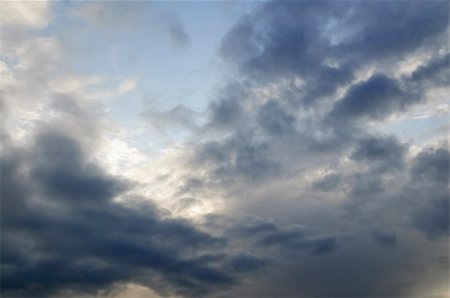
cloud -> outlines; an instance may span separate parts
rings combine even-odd
[[[449,55],[435,57],[426,63],[420,66],[415,70],[413,72],[410,77],[414,81],[432,81],[436,85],[444,85],[448,84],[449,77],[448,73],[449,61]]]
[[[341,181],[341,176],[336,174],[329,174],[316,181],[314,181],[313,185],[312,185],[315,190],[322,191],[331,191],[336,189],[339,185]]]
[[[232,127],[239,124],[241,120],[242,112],[243,107],[241,106],[243,99],[247,96],[246,91],[247,93],[246,87],[241,84],[237,82],[232,82],[225,87],[220,94],[220,97],[214,101],[210,103],[209,110],[211,119],[208,125],[216,128],[227,128]]]
[[[434,84],[440,84],[446,76],[444,55],[438,54],[448,27],[447,12],[437,12],[449,7],[443,3],[389,3],[373,2],[366,5],[357,2],[351,3],[351,9],[338,2],[318,2],[268,2],[241,18],[223,38],[220,52],[223,58],[241,77],[239,83],[231,82],[232,88],[223,88],[209,106],[210,118],[205,129],[212,134],[190,152],[193,163],[190,177],[202,181],[202,186],[217,189],[226,199],[227,212],[236,215],[251,214],[258,217],[280,219],[295,226],[282,228],[265,220],[251,220],[239,228],[233,227],[228,230],[229,238],[238,239],[248,248],[250,240],[259,248],[251,246],[253,251],[271,251],[270,273],[248,288],[237,286],[236,295],[251,296],[265,295],[324,296],[407,296],[414,292],[405,277],[410,271],[400,263],[426,268],[411,256],[435,257],[438,251],[447,254],[444,240],[448,197],[440,183],[432,187],[413,179],[416,160],[410,149],[411,144],[398,135],[384,135],[377,128],[378,123],[383,123],[393,116],[406,113],[414,106],[431,100],[426,95]],[[406,57],[420,60],[419,66],[408,73],[396,73],[395,69]],[[376,263],[381,254],[391,251],[405,254],[401,261]],[[435,251],[428,253],[418,247],[432,240]],[[418,74],[429,64],[430,75],[436,73],[436,80]],[[317,263],[301,256],[301,251],[318,256]],[[294,250],[297,260],[281,266],[286,259]],[[288,282],[290,276],[301,276],[308,281],[298,285],[298,279]],[[410,278],[423,286],[427,284],[419,274]],[[444,280],[446,275],[430,269],[436,278]],[[321,226],[323,233],[311,232],[310,226]],[[357,278],[362,286],[352,287],[351,280]],[[415,233],[424,235],[426,239],[412,240]],[[447,177],[443,171],[433,177],[437,180]],[[396,25],[401,11],[404,27]],[[419,30],[419,34],[409,38],[405,34]],[[410,242],[411,248],[403,248],[403,241]],[[438,15],[437,19],[430,20],[431,11]],[[442,160],[442,168],[448,169],[448,162]],[[333,283],[335,279],[344,280],[341,284]],[[358,261],[351,258],[358,251]],[[367,286],[376,283],[386,287]],[[403,40],[397,47],[394,40]],[[331,266],[333,273],[324,272]],[[310,278],[312,270],[316,275]]]
[[[168,29],[171,42],[172,46],[175,48],[183,48],[189,45],[190,41],[190,35],[186,32],[184,27],[180,21],[179,18],[173,17],[171,21],[168,24]]]
[[[239,179],[244,179],[249,182],[253,181],[260,182],[272,176],[277,175],[280,165],[277,161],[273,160],[270,156],[270,147],[264,142],[247,142],[253,138],[250,134],[245,136],[238,135],[234,137],[228,138],[220,142],[210,141],[199,145],[191,158],[190,162],[193,167],[199,166],[206,168],[208,173],[212,179],[228,183]]]
[[[86,157],[75,140],[51,131],[46,131],[36,136],[36,140],[28,152],[11,148],[2,156],[2,185],[9,184],[7,189],[2,188],[2,200],[7,208],[2,208],[2,261],[6,267],[2,279],[2,290],[9,295],[56,295],[59,290],[78,289],[92,293],[114,282],[134,280],[141,284],[154,284],[159,291],[169,291],[150,278],[156,273],[161,276],[174,292],[186,295],[206,293],[209,286],[231,286],[237,279],[226,270],[212,267],[202,261],[201,256],[210,248],[218,249],[223,240],[204,233],[185,221],[164,217],[157,208],[148,203],[142,206],[128,207],[112,202],[114,198],[125,191],[123,183],[105,173],[94,164],[88,162]],[[245,267],[257,266],[256,260],[234,257],[227,262],[239,267],[239,271],[245,271]],[[29,242],[29,249],[19,245],[22,241]],[[32,168],[28,175],[21,171],[28,167]]]
[[[5,33],[6,29],[5,26],[16,26],[22,28],[41,28],[47,26],[50,21],[52,17],[51,10],[51,2],[47,1],[30,2],[10,1],[5,1],[2,5],[0,16],[2,20],[2,33]]]
[[[258,120],[261,126],[268,134],[278,136],[282,136],[286,134],[291,135],[295,130],[295,117],[292,115],[286,112],[286,110],[281,108],[277,102],[273,101],[269,101],[260,108],[258,115]]]
[[[226,263],[225,267],[232,272],[242,272],[253,271],[265,266],[266,262],[257,257],[251,255],[245,254],[237,254],[239,255],[232,256]]]
[[[57,132],[49,131],[37,136],[37,140],[31,157],[34,162],[34,167],[31,168],[30,174],[42,187],[45,194],[50,197],[55,197],[60,201],[64,200],[69,204],[75,201],[78,205],[84,202],[90,204],[98,200],[106,200],[116,196],[116,195],[124,190],[126,186],[119,181],[103,176],[101,170],[94,165],[85,163],[81,149],[77,143],[65,135]]]
[[[138,81],[137,78],[132,77],[121,81],[118,87],[117,88],[117,93],[120,95],[127,93],[135,89],[137,85]]]
[[[385,168],[389,169],[393,169],[397,166],[402,166],[407,152],[407,144],[402,144],[396,139],[392,136],[388,137],[372,137],[361,140],[356,146],[350,157],[354,160],[360,162],[364,161],[369,162],[378,162],[384,164]]]
[[[152,129],[156,131],[165,132],[170,132],[171,129],[181,129],[194,131],[199,129],[198,118],[198,113],[187,107],[181,104],[178,104],[172,108],[165,110],[160,110],[156,105],[152,105],[144,112],[141,115],[146,121]]]
[[[447,148],[435,148],[420,152],[412,163],[411,172],[411,184],[409,187],[411,192],[416,192],[412,196],[417,198],[417,208],[413,211],[412,220],[414,225],[431,239],[435,239],[449,236],[449,196],[448,192],[449,170],[449,152]],[[422,196],[426,192],[428,199],[424,200]]]
[[[383,246],[395,246],[397,243],[397,239],[396,235],[391,233],[380,231],[373,231],[371,234],[371,235],[376,242]]]
[[[167,35],[172,47],[176,49],[184,48],[188,46],[191,38],[177,14],[165,13],[161,14],[158,5],[147,3],[132,2],[128,3],[116,2],[105,3],[101,2],[76,4],[72,10],[71,15],[77,19],[81,20],[97,29],[116,33],[145,32],[147,35],[153,33],[155,29]]]
[[[365,81],[352,86],[347,93],[335,106],[331,113],[331,117],[335,117],[335,121],[347,121],[353,119],[358,119],[366,117],[369,119],[381,120],[388,116],[392,113],[398,111],[403,111],[406,107],[414,102],[414,97],[404,92],[396,81],[384,75],[379,74],[375,74]]]
[[[323,235],[319,234],[313,229],[299,226],[287,227],[280,227],[273,223],[265,221],[259,218],[251,217],[245,217],[230,227],[226,232],[228,234],[235,237],[242,237],[253,240],[259,247],[264,247],[271,248],[275,247],[280,250],[305,250],[310,252],[313,254],[322,254],[329,253],[337,248],[337,235]]]
[[[90,93],[100,84],[98,79],[82,76],[71,67],[68,52],[55,36],[25,40],[2,66],[1,92],[5,126],[2,130],[1,171],[2,219],[1,232],[2,292],[12,296],[101,295],[122,287],[147,287],[161,296],[260,296],[389,297],[426,296],[430,289],[448,281],[448,267],[441,264],[448,257],[449,159],[448,144],[416,144],[401,134],[387,135],[379,129],[392,117],[410,112],[412,106],[442,104],[442,100],[428,95],[448,81],[446,44],[448,31],[448,2],[344,2],[325,1],[262,2],[237,21],[223,37],[219,53],[234,75],[219,88],[202,114],[183,104],[165,109],[150,105],[140,115],[154,131],[177,132],[186,128],[190,134],[175,147],[166,148],[161,155],[150,158],[126,142],[129,133],[106,116],[104,103]],[[137,3],[122,17],[123,4],[114,3],[76,3],[74,15],[103,30],[132,30],[148,24],[145,13]],[[180,47],[187,46],[190,37],[178,19],[167,27],[170,39]],[[136,87],[134,77],[123,80],[110,94],[124,94]],[[112,170],[105,161],[118,154],[115,144],[123,146],[119,154],[125,165]],[[415,66],[401,67],[413,60]]]
[[[145,19],[146,17],[145,12],[148,6],[142,3],[134,2],[129,3],[117,2],[109,3],[98,2],[94,3],[80,3],[75,6],[72,12],[72,15],[100,28],[106,30],[114,29],[115,30],[133,30],[145,24]]]

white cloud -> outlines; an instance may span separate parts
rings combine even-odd
[[[137,85],[138,81],[136,77],[132,77],[121,81],[117,89],[117,93],[120,95],[127,93],[135,89]]]
[[[130,1],[126,2],[116,1],[102,1],[96,2],[86,1],[82,1],[77,4],[72,12],[73,16],[82,20],[89,24],[94,25],[100,28],[108,30],[112,29],[115,31],[132,30],[137,28],[143,24],[145,19],[145,11],[148,6],[146,2],[141,3],[138,1]]]
[[[444,103],[437,106],[434,106],[428,109],[420,111],[413,116],[413,119],[425,119],[437,116],[448,114],[449,108],[448,109],[448,104]]]
[[[155,298],[162,297],[157,292],[150,288],[142,286],[137,284],[130,283],[124,285],[119,283],[113,290],[107,291],[101,291],[97,297],[114,298],[123,298],[127,297],[140,298]]]
[[[15,26],[27,28],[39,28],[47,26],[51,18],[51,10],[50,12],[51,5],[49,1],[2,1],[0,5],[0,17],[2,26]]]

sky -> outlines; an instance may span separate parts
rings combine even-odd
[[[1,1],[0,6],[0,81],[1,297],[368,297],[406,297],[449,298],[449,151],[448,147],[449,63],[449,1],[324,1]]]

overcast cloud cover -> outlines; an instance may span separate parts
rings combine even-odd
[[[449,61],[449,1],[405,1],[132,2],[89,2],[3,1],[0,5],[1,27],[0,93],[1,231],[1,297],[434,297],[449,297],[449,151],[448,147]]]

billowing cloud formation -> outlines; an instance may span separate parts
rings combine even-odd
[[[128,207],[112,201],[132,185],[105,173],[96,165],[89,161],[76,140],[57,131],[49,129],[39,132],[29,149],[8,148],[3,152],[2,163],[2,187],[2,257],[4,267],[3,290],[7,295],[30,296],[58,295],[64,291],[81,291],[93,293],[116,282],[131,280],[144,285],[149,285],[166,294],[199,295],[236,284],[239,280],[237,274],[255,270],[265,265],[265,259],[244,253],[233,253],[224,247],[232,238],[213,236],[200,230],[187,221],[171,218],[169,214],[148,203],[131,202]],[[278,245],[286,247],[311,249],[313,253],[325,253],[335,248],[336,237],[324,236],[296,229],[286,231],[274,226],[258,240],[258,245],[269,246]],[[247,236],[249,226],[245,222],[230,226],[231,235],[238,233],[237,237]]]
[[[148,157],[132,146],[149,140],[136,139],[128,143],[133,127],[120,127],[107,112],[109,102],[97,93],[115,97],[137,87],[134,80],[126,80],[111,92],[102,92],[108,79],[79,74],[64,58],[69,52],[53,37],[14,40],[19,50],[7,46],[1,55],[10,58],[0,65],[6,79],[1,79],[2,111],[6,127],[2,129],[1,172],[2,219],[1,232],[2,294],[14,296],[106,295],[120,288],[148,287],[153,294],[189,296],[316,297],[429,297],[447,294],[449,245],[449,155],[447,135],[431,128],[442,124],[436,114],[422,125],[434,138],[408,138],[418,128],[417,110],[446,105],[449,79],[448,30],[448,1],[343,2],[339,1],[260,2],[237,21],[222,38],[218,54],[233,72],[233,80],[223,82],[203,112],[198,112],[186,102],[167,109],[148,107],[135,116],[154,132],[162,131],[175,135],[182,129],[190,134],[180,142]],[[146,24],[145,4],[137,4],[117,23],[122,5],[104,3],[73,6],[72,17],[104,29],[132,29]],[[175,46],[186,46],[190,38],[177,18],[167,31]],[[117,169],[104,161],[118,154],[112,144],[120,144],[126,163]]]
[[[131,185],[105,173],[93,163],[88,162],[77,141],[52,130],[41,132],[28,151],[10,147],[2,156],[2,185],[8,186],[2,189],[2,259],[4,263],[3,289],[7,295],[32,296],[45,296],[59,293],[63,290],[80,290],[94,293],[99,289],[118,281],[133,280],[139,283],[154,286],[156,276],[163,279],[156,286],[159,291],[169,294],[197,295],[207,293],[210,289],[229,286],[237,282],[237,276],[231,273],[252,270],[261,266],[264,262],[256,257],[223,253],[211,259],[210,254],[223,250],[226,239],[215,237],[201,231],[188,222],[170,218],[156,207],[148,204],[125,207],[112,201]],[[164,283],[171,288],[164,289]]]

